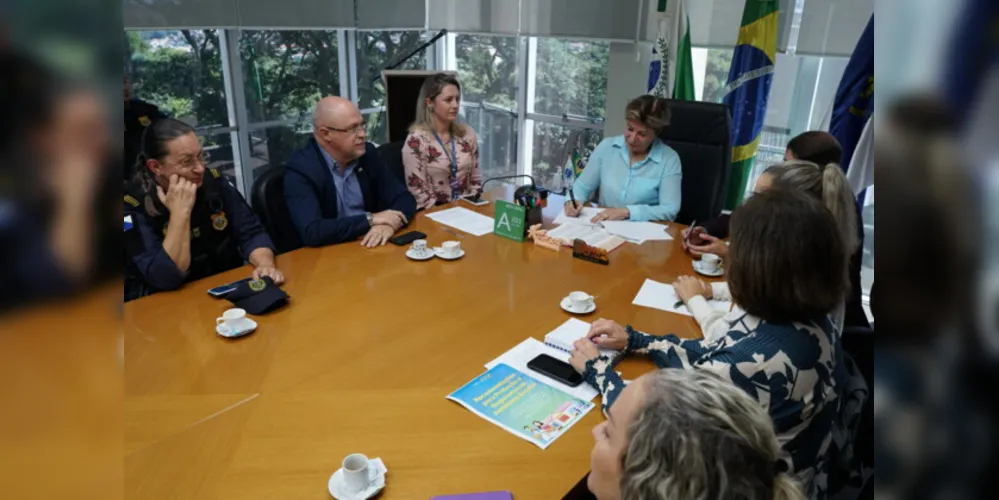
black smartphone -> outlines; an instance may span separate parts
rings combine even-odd
[[[404,246],[409,244],[416,240],[426,238],[426,234],[418,231],[412,231],[407,233],[400,235],[389,240],[392,243],[398,246]]]
[[[246,281],[248,281],[252,278],[245,278],[227,284],[212,288],[208,290],[208,294],[216,298],[220,298],[224,296],[237,288],[240,283]]]
[[[584,380],[582,376],[569,364],[546,354],[540,354],[527,364],[528,368],[567,385],[571,387],[575,387],[581,384]]]

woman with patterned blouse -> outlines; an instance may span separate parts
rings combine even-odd
[[[661,368],[709,370],[723,376],[767,408],[782,446],[781,460],[797,477],[811,498],[825,498],[830,446],[840,418],[839,386],[846,383],[847,374],[842,359],[839,334],[828,315],[840,302],[848,284],[844,246],[833,215],[815,199],[804,194],[774,189],[754,196],[733,212],[727,278],[733,301],[744,313],[730,320],[728,333],[717,340],[684,340],[673,335],[655,336],[603,319],[594,322],[587,337],[577,342],[570,363],[602,393],[605,412],[613,403],[625,385],[612,368],[613,360],[599,354],[597,347],[621,350],[622,354],[646,354]],[[788,238],[773,238],[772,234],[787,234]]]
[[[417,105],[416,118],[403,147],[403,160],[407,187],[416,199],[418,209],[426,209],[455,200],[463,196],[472,196],[478,193],[482,183],[476,133],[470,126],[457,122],[460,100],[460,83],[452,76],[442,72],[428,77],[421,88]]]

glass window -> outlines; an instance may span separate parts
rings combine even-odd
[[[517,174],[518,131],[517,114],[503,108],[495,107],[486,102],[481,104],[466,104],[463,108],[465,115],[463,119],[476,130],[478,137],[480,171],[484,179],[492,177],[513,175]]]
[[[480,157],[480,169],[484,178],[516,174],[517,162],[518,126],[516,109],[518,62],[518,43],[516,37],[471,35],[460,34],[455,37],[455,53],[460,81],[462,85],[462,106],[463,120],[477,132]]]
[[[724,96],[724,88],[727,82],[730,68],[734,52],[734,49],[725,49],[709,48],[707,51],[707,58],[703,81],[704,83],[701,101],[721,103]]]
[[[184,119],[200,128],[223,126],[229,126],[224,89],[222,65],[218,30],[177,30],[171,31],[149,30],[145,31],[127,31],[125,71],[129,77],[135,97],[154,104],[171,117]]]
[[[395,63],[427,41],[433,34],[420,31],[357,31],[357,45],[358,101],[360,109],[378,108],[384,106],[384,89],[380,78],[381,72],[386,66]],[[368,140],[377,144],[385,141],[387,132],[385,118],[385,113],[369,113],[366,117],[368,124]],[[433,45],[412,57],[395,69],[408,70],[425,69],[427,64],[427,50],[433,50]]]
[[[518,45],[516,37],[502,36],[461,35],[456,35],[455,52],[459,77],[462,87],[462,99],[464,103],[480,103],[485,102],[514,111],[516,107],[518,67]]]
[[[234,157],[236,153],[232,146],[232,134],[228,132],[224,133],[205,135],[199,136],[203,149],[209,158],[207,167],[217,169],[238,188],[240,185],[240,180],[236,177]]]
[[[549,38],[538,38],[534,112],[559,116],[566,114],[581,117],[604,118],[604,113],[610,50],[610,42],[594,42]]]
[[[603,129],[580,129],[567,127],[557,124],[537,122],[534,125],[533,154],[533,161],[532,174],[538,183],[555,191],[561,191],[565,186],[562,177],[562,168],[565,164],[569,153],[573,146],[583,158],[588,156],[603,138]]]
[[[248,116],[251,123],[292,118],[297,119],[309,115],[320,97],[340,94],[337,35],[336,31],[245,31],[241,33],[240,44]]]
[[[384,117],[385,113],[381,107],[376,110],[363,113],[367,135],[367,140],[377,145],[379,145],[386,141],[387,133],[387,123]]]
[[[358,31],[357,36],[357,61],[359,104],[360,109],[384,106],[384,90],[380,79],[381,72],[385,67],[396,62],[417,48],[432,36],[420,31]],[[425,69],[427,57],[425,49],[409,59],[396,69],[405,70]]]
[[[247,186],[252,186],[259,175],[272,166],[280,165],[289,159],[291,154],[305,145],[312,136],[311,126],[306,122],[297,126],[280,126],[252,131],[249,135],[251,156],[249,165],[244,166],[244,174],[247,178]]]

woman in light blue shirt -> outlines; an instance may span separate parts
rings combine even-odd
[[[597,203],[606,209],[593,218],[592,222],[607,220],[630,220],[634,221],[673,220],[680,209],[681,197],[681,162],[677,153],[658,138],[659,133],[670,123],[670,111],[665,99],[645,95],[632,100],[626,108],[627,130],[623,136],[605,138],[595,149],[582,173],[576,180],[572,189],[575,201],[566,201],[564,213],[573,217],[578,216],[584,204],[599,191]]]

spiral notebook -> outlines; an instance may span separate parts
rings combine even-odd
[[[585,322],[575,318],[571,318],[544,336],[544,343],[549,346],[562,351],[569,352],[573,352],[573,343],[581,338],[585,338],[590,329],[590,323]],[[601,354],[613,358],[619,354],[617,350],[604,349],[600,349]]]

